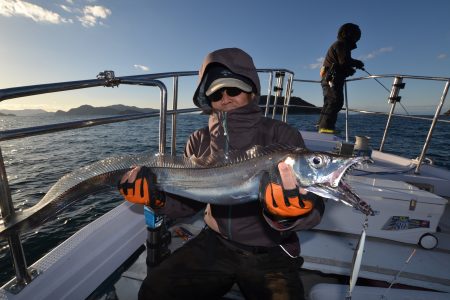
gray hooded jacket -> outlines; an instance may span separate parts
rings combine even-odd
[[[261,203],[258,201],[231,206],[217,205],[208,205],[205,214],[205,222],[226,238],[246,245],[271,247],[282,244],[291,250],[291,254],[296,255],[300,252],[297,236],[291,232],[280,232],[270,227],[263,217]],[[206,157],[216,152],[224,149],[225,142],[222,115],[216,112],[212,112],[208,102],[204,96],[204,88],[202,84],[205,79],[204,73],[210,63],[220,63],[235,72],[252,80],[259,96],[260,87],[259,80],[253,62],[248,54],[239,49],[233,48],[219,50],[207,55],[199,74],[199,85],[194,95],[194,103],[205,111],[210,111],[209,125],[196,131],[190,136],[185,149],[185,156]],[[227,127],[229,138],[229,150],[247,150],[256,145],[265,146],[277,143],[300,147],[304,147],[304,143],[301,135],[298,130],[283,122],[263,117],[260,109],[256,101],[227,113]],[[205,206],[195,201],[168,196],[168,200],[160,212],[166,214],[170,217],[184,217],[194,213]],[[294,230],[308,229],[318,224],[320,220],[320,214],[315,210],[301,221]]]

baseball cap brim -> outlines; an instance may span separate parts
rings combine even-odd
[[[233,78],[218,78],[211,83],[206,92],[206,96],[209,96],[222,88],[229,87],[234,87],[238,88],[247,93],[252,92],[252,87],[248,84],[239,79]]]

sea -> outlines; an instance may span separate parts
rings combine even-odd
[[[22,210],[32,206],[38,202],[58,179],[70,171],[108,157],[123,154],[134,154],[146,151],[157,152],[159,121],[156,117],[79,129],[0,142],[1,149],[15,209]],[[26,261],[29,266],[85,225],[122,203],[122,199],[116,190],[111,191],[81,199],[46,224],[27,233],[21,235]],[[388,137],[385,142],[384,151],[410,158],[419,157],[432,121],[425,120],[413,120],[394,116],[391,122]],[[370,137],[370,144],[375,150],[379,147],[387,119],[385,115],[369,115],[349,114],[350,141],[354,142],[355,135]],[[438,122],[426,156],[432,160],[434,164],[450,170],[449,150],[450,146],[450,123]],[[93,117],[79,116],[36,116],[20,117],[9,116],[0,118],[0,131],[81,120],[85,120]],[[181,155],[188,136],[196,129],[207,125],[207,116],[196,113],[177,116],[177,154]],[[0,239],[0,287],[14,276],[14,272],[7,241]],[[290,115],[287,122],[301,130],[314,131],[318,115]],[[344,114],[339,114],[337,126],[345,133]],[[169,124],[167,132],[168,146],[171,141]],[[450,120],[449,116],[442,119]]]

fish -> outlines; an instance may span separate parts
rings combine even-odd
[[[246,151],[231,152],[226,155],[216,154],[204,159],[200,158],[165,155],[156,155],[152,153],[143,153],[135,155],[121,155],[104,159],[66,174],[55,183],[38,203],[29,208],[6,217],[0,225],[0,238],[13,232],[21,233],[40,225],[77,201],[89,195],[115,187],[124,174],[136,166],[147,166],[157,177],[156,188],[161,191],[207,203],[222,205],[233,205],[259,200],[259,187],[262,176],[277,167],[280,162],[284,161],[292,167],[299,186],[322,197],[329,198],[349,205],[368,215],[373,214],[372,209],[352,191],[343,178],[354,167],[368,161],[363,157],[347,157],[325,152],[312,152],[305,148],[299,148],[280,145],[272,145],[264,147],[259,146]]]

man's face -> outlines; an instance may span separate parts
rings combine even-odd
[[[251,93],[242,92],[235,96],[230,96],[227,92],[226,88],[221,91],[220,91],[222,95],[221,99],[217,101],[211,101],[212,108],[217,111],[226,112],[242,107],[248,104],[252,101],[253,101],[253,94]]]

